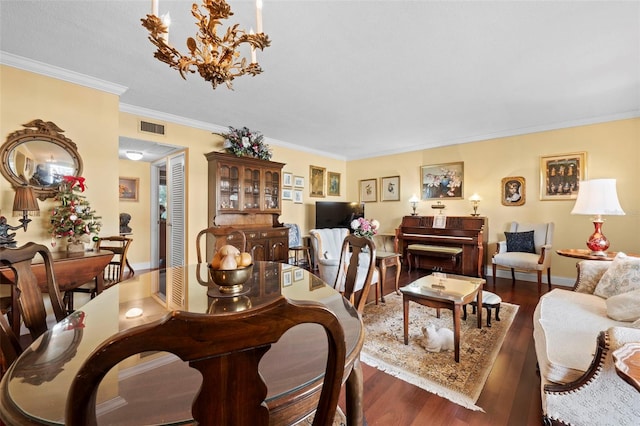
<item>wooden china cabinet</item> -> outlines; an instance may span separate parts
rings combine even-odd
[[[247,238],[247,249],[255,260],[288,261],[288,235],[289,229],[278,221],[281,211],[281,191],[282,169],[285,164],[248,157],[238,157],[232,154],[220,152],[205,153],[208,163],[208,226],[233,226],[243,230]],[[212,249],[207,246],[207,256],[210,258]]]

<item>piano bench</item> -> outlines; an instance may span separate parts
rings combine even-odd
[[[418,270],[420,258],[424,258],[432,269],[453,273],[461,273],[461,264],[462,248],[456,247],[419,244],[409,244],[407,247],[407,259],[409,272],[411,272],[413,263]]]

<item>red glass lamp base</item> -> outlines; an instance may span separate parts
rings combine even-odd
[[[586,243],[588,248],[591,250],[591,255],[598,256],[606,256],[606,250],[609,248],[610,244],[607,238],[602,234],[601,230],[603,222],[601,221],[593,221],[595,230]]]

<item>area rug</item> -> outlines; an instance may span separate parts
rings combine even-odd
[[[362,362],[430,392],[441,396],[459,405],[475,411],[485,411],[475,404],[482,390],[510,326],[518,310],[517,305],[502,302],[500,312],[500,321],[496,321],[494,311],[490,329],[486,325],[486,310],[483,310],[483,327],[478,330],[476,317],[469,306],[467,320],[461,320],[460,355],[460,363],[455,363],[453,351],[439,352],[428,352],[419,344],[422,337],[421,328],[430,323],[434,324],[438,329],[442,327],[453,329],[452,310],[441,309],[441,318],[436,318],[436,310],[411,302],[409,309],[409,345],[404,345],[402,296],[393,293],[385,297],[386,303],[366,305],[363,315],[366,335],[361,357]]]

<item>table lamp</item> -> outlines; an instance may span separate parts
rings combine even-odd
[[[475,193],[468,199],[472,202],[473,206],[473,214],[472,212],[471,216],[479,216],[479,213],[477,213],[478,205],[481,200],[481,197],[476,193]]]
[[[602,225],[604,221],[601,215],[625,215],[619,203],[616,190],[616,179],[594,179],[586,181],[580,181],[578,196],[571,214],[593,215],[594,232],[589,238],[586,243],[593,256],[606,256],[606,251],[610,245],[609,241],[602,233]]]
[[[409,201],[412,207],[413,211],[411,214],[412,216],[416,216],[417,215],[416,210],[417,205],[419,201],[419,200],[415,194],[409,199]]]
[[[22,224],[18,226],[8,225],[7,220],[4,216],[0,216],[0,247],[16,247],[15,234],[8,231],[22,229],[26,231],[29,223],[31,222],[29,215],[34,216],[38,216],[40,212],[39,208],[33,188],[27,185],[22,185],[16,188],[13,207],[13,216],[22,216],[18,221]]]

